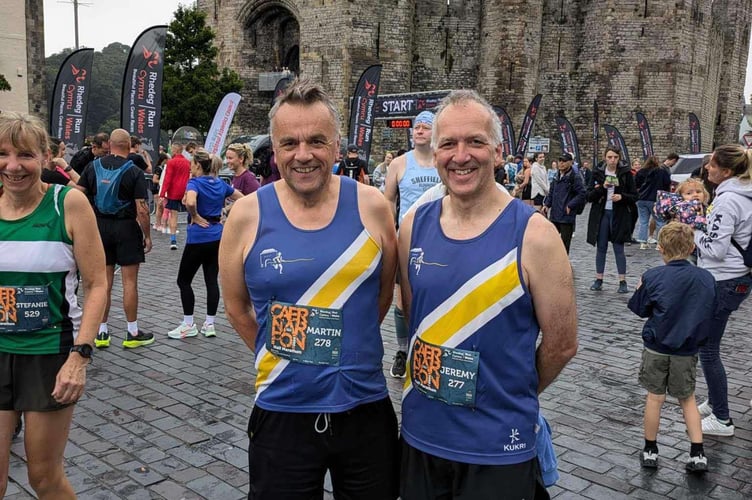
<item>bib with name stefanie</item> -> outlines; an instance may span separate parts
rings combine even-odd
[[[451,405],[474,407],[479,360],[479,353],[475,351],[456,349],[430,344],[417,337],[414,343],[411,355],[411,376],[413,386],[428,398],[436,399]]]
[[[50,322],[49,297],[47,286],[1,286],[0,291],[0,333],[21,333],[37,331],[48,326]]]
[[[282,302],[272,301],[269,305],[269,312],[266,345],[268,351],[279,357],[296,362],[306,364],[338,366],[340,361],[343,326],[342,309],[331,309],[291,304]]]

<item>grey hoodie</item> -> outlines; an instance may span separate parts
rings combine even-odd
[[[726,280],[740,277],[750,272],[750,268],[745,266],[741,254],[731,243],[731,236],[745,249],[749,245],[752,234],[752,181],[740,181],[738,177],[733,177],[723,182],[717,187],[715,199],[708,209],[707,219],[708,219],[706,232],[696,231],[695,242],[699,252],[698,266],[711,272],[717,281]]]

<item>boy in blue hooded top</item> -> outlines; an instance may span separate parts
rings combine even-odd
[[[644,273],[637,289],[627,305],[639,316],[648,318],[642,332],[644,347],[638,382],[648,390],[644,416],[645,446],[639,457],[643,467],[657,468],[658,450],[656,442],[661,408],[667,392],[678,399],[681,406],[691,443],[690,456],[685,468],[690,472],[703,472],[707,470],[707,459],[704,455],[701,422],[694,395],[698,347],[705,341],[705,323],[711,319],[715,305],[715,280],[710,273],[691,264],[687,259],[694,248],[694,231],[688,225],[671,221],[659,233],[658,248],[666,265],[651,269]]]

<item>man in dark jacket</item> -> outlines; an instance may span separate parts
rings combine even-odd
[[[573,156],[568,153],[564,153],[559,157],[558,166],[558,171],[552,182],[549,192],[544,201],[544,215],[547,215],[560,234],[568,255],[572,236],[574,230],[577,213],[586,202],[586,192],[582,177],[573,167]]]
[[[359,157],[358,145],[350,144],[347,149],[346,157],[341,161],[334,174],[345,175],[361,183],[370,184],[366,162]]]

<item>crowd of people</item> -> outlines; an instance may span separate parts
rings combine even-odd
[[[474,91],[452,91],[433,112],[425,111],[414,117],[413,150],[399,155],[388,152],[370,176],[355,144],[340,150],[340,117],[323,87],[305,79],[294,81],[276,101],[269,114],[273,169],[281,181],[259,181],[248,169],[254,155],[246,145],[230,144],[225,161],[234,174],[231,186],[217,177],[223,160],[194,144],[177,144],[153,166],[125,129],[101,135],[73,167],[60,157],[60,141],[49,137],[37,119],[11,114],[0,115],[0,338],[0,422],[0,495],[6,491],[10,443],[23,413],[30,483],[40,498],[75,498],[63,469],[63,455],[74,404],[84,393],[87,365],[94,349],[112,344],[108,316],[116,266],[121,271],[126,325],[121,346],[134,349],[152,344],[158,336],[138,326],[138,271],[152,247],[151,230],[168,229],[171,248],[177,250],[177,213],[187,211],[186,238],[177,278],[184,318],[165,335],[170,339],[216,335],[215,322],[221,292],[229,322],[256,359],[255,401],[248,424],[250,499],[321,497],[325,472],[330,470],[335,497],[366,499],[498,498],[549,498],[546,488],[556,481],[555,455],[538,399],[576,353],[578,341],[573,271],[568,255],[578,215],[590,204],[586,241],[596,247],[594,293],[602,291],[609,242],[615,255],[619,293],[629,293],[624,245],[636,241],[645,250],[655,243],[666,264],[643,274],[628,306],[645,319],[639,383],[647,390],[641,465],[658,467],[657,429],[666,392],[680,400],[690,440],[688,472],[707,471],[703,435],[733,436],[735,429],[728,405],[727,382],[719,348],[729,318],[751,292],[752,153],[734,145],[717,147],[700,173],[671,192],[669,175],[654,157],[633,170],[616,147],[608,146],[597,166],[581,165],[566,151],[547,170],[544,156],[503,157],[500,121],[491,106]],[[403,380],[401,428],[397,422],[382,367],[383,349],[380,324],[393,311],[398,348],[389,373]],[[197,328],[192,280],[203,269],[207,301],[203,327]],[[708,387],[708,400],[697,407],[694,375],[699,358]],[[149,185],[143,173],[151,174],[159,212],[152,228],[149,211]],[[80,274],[85,304],[77,295]],[[658,222],[651,237],[650,218]]]

